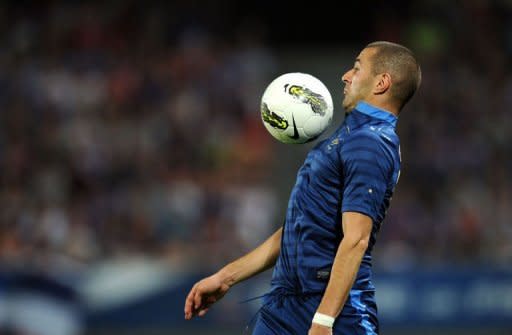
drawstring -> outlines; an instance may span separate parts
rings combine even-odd
[[[263,298],[271,294],[269,293],[265,293],[267,294],[264,294],[260,296],[250,298],[239,302],[239,304],[241,304],[253,301],[259,299]]]
[[[244,330],[243,334],[249,334],[250,330],[254,325],[256,321],[257,317],[260,313],[263,307],[264,306],[261,306],[254,315],[246,326]]]
[[[239,302],[241,304],[245,303],[259,299],[270,297],[274,298],[276,304],[278,308],[282,308],[285,298],[291,296],[301,296],[307,299],[312,294],[306,294],[291,290],[280,287],[260,296],[255,297],[244,300]],[[265,306],[263,303],[262,306],[258,309],[245,328],[243,334],[249,334],[250,329],[253,327],[256,321],[257,317],[262,311]]]
[[[249,334],[250,329],[253,327],[258,315],[259,315],[261,311],[264,306],[262,305],[256,312],[252,317],[249,322],[246,326],[244,330],[243,334]],[[240,302],[238,303],[241,304],[253,301],[259,299],[265,298],[270,295],[271,295],[272,292],[267,292],[269,293],[263,294],[263,295],[247,299]]]

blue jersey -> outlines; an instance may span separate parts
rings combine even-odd
[[[354,110],[348,114],[342,124],[331,137],[317,144],[309,153],[298,173],[297,180],[290,197],[282,237],[281,251],[274,270],[271,283],[273,291],[281,289],[299,294],[308,294],[323,293],[329,280],[330,272],[338,247],[343,237],[341,221],[343,212],[357,212],[367,215],[373,220],[373,224],[369,246],[364,256],[351,293],[348,298],[347,305],[356,307],[361,304],[360,292],[373,292],[374,288],[371,282],[371,252],[388,207],[399,176],[400,165],[399,141],[395,131],[397,119],[394,115],[363,102],[359,102]]]

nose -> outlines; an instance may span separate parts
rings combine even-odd
[[[346,84],[350,83],[352,75],[352,70],[350,70],[346,72],[342,77],[342,81]]]

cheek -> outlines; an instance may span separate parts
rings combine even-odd
[[[358,76],[356,79],[355,77],[352,83],[354,88],[359,92],[366,90],[367,90],[370,85],[369,86],[369,82],[368,78],[363,78],[365,77]]]
[[[351,88],[352,90],[357,92],[358,90],[359,92],[360,86],[360,82],[359,77],[355,76],[354,76],[351,83]]]
[[[356,72],[352,78],[352,82],[354,85],[354,83],[359,86],[359,85],[363,79],[364,76],[363,76],[361,72],[357,72],[357,74]]]

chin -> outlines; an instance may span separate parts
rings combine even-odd
[[[345,111],[349,112],[353,109],[355,108],[355,104],[353,103],[349,97],[344,97],[346,98],[342,101],[342,105],[345,110]]]
[[[342,103],[342,105],[345,110],[345,111],[349,112],[353,110],[355,107],[355,105],[348,103]]]

